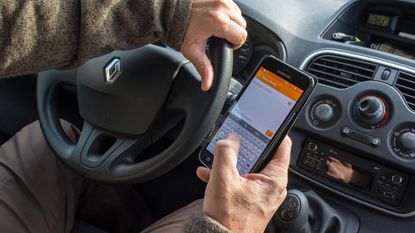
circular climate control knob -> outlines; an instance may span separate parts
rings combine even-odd
[[[402,149],[406,151],[415,151],[415,133],[411,132],[405,132],[400,135],[397,140],[397,145]]]
[[[355,105],[354,110],[354,117],[357,122],[363,126],[369,128],[379,128],[385,124],[388,118],[389,114],[389,110],[388,105],[384,99],[380,97],[376,96],[365,96],[358,100]]]
[[[310,110],[309,115],[312,125],[319,128],[328,128],[334,125],[338,120],[341,114],[341,108],[339,102],[335,99],[330,97],[326,98],[323,97],[320,101],[315,102],[312,106],[313,106]]]
[[[334,115],[334,110],[332,106],[326,103],[321,103],[314,108],[314,110],[313,114],[315,119],[322,122],[329,122],[333,119]]]
[[[415,128],[406,128],[395,132],[393,135],[393,143],[394,151],[399,154],[399,155],[404,157],[407,158],[415,159]]]

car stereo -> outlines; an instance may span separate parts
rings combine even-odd
[[[315,140],[309,139],[305,143],[297,163],[298,166],[310,171],[320,176],[320,178],[332,181],[344,187],[356,190],[382,201],[395,206],[399,205],[405,190],[409,177],[405,174],[379,164],[356,156]]]

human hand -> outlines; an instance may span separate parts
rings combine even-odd
[[[327,167],[328,167],[327,174],[328,175],[347,184],[351,182],[353,175],[354,171],[351,164],[349,163],[343,162],[333,157],[329,157],[326,163]]]
[[[205,52],[205,49],[208,38],[214,36],[222,38],[227,40],[237,48],[241,47],[247,38],[246,23],[238,6],[231,0],[192,0],[192,7],[190,19],[184,39],[181,48],[183,54],[195,67],[201,76],[202,80],[202,90],[206,91],[210,89],[213,81],[213,69],[210,61]]]
[[[286,137],[271,161],[259,174],[248,174],[241,176],[236,168],[238,151],[240,144],[238,135],[231,135],[225,140],[217,142],[215,148],[215,155],[212,170],[202,167],[198,167],[197,174],[200,179],[208,183],[204,200],[204,213],[208,216],[217,221],[233,232],[240,233],[248,232],[251,233],[263,232],[276,211],[284,200],[287,192],[286,188],[288,180],[288,170],[292,143],[289,137]]]

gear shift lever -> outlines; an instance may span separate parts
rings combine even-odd
[[[275,220],[280,228],[281,233],[293,233],[291,232],[300,233],[311,233],[310,226],[308,219],[310,210],[307,198],[304,193],[298,190],[289,190],[286,198],[282,204],[274,217]]]
[[[341,207],[335,208],[327,203],[324,199],[314,192],[310,190],[304,192],[297,190],[289,190],[286,198],[274,216],[274,221],[272,221],[268,227],[268,232],[289,233],[357,233],[359,229],[359,219],[355,214]]]

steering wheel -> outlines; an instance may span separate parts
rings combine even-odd
[[[224,104],[231,79],[233,60],[233,50],[231,45],[222,39],[212,38],[210,42],[210,54],[215,76],[212,88],[209,92],[200,91],[200,77],[194,67],[179,53],[170,49],[149,45],[131,51],[117,51],[91,60],[77,69],[62,71],[54,70],[40,73],[37,85],[37,101],[40,124],[46,139],[58,157],[70,168],[79,174],[90,179],[105,182],[143,182],[160,176],[178,165],[197,149],[213,127]],[[62,85],[76,85],[79,111],[84,123],[78,140],[75,144],[66,136],[58,116],[57,94]],[[182,125],[180,132],[174,141],[168,146],[149,156],[147,149],[181,122]]]

